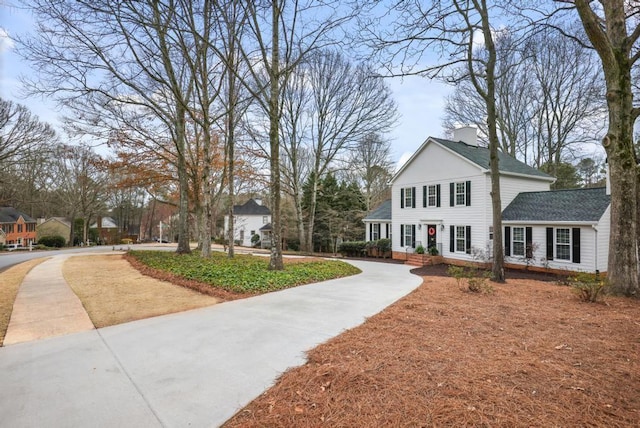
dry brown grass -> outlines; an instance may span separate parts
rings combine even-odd
[[[120,254],[77,256],[69,258],[63,265],[63,274],[65,279],[82,302],[91,320],[97,328],[123,323],[131,321],[213,305],[220,300],[164,281],[162,281],[143,275],[135,269]]]
[[[424,277],[423,286],[363,324],[308,352],[309,363],[284,373],[275,386],[247,406],[224,426],[231,427],[387,427],[475,426],[480,427],[550,427],[555,426],[636,427],[640,420],[640,300],[608,297],[604,304],[582,303],[567,287],[531,280],[512,280],[505,284],[492,284],[495,292],[490,295],[462,292],[452,278]]]
[[[32,268],[46,260],[46,258],[41,258],[28,261],[12,267],[0,273],[0,345],[2,345],[5,337],[10,320],[14,302],[20,286],[24,278]]]

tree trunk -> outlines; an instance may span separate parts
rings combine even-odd
[[[606,97],[609,116],[608,130],[603,142],[608,158],[611,194],[611,213],[608,266],[607,278],[614,293],[630,296],[638,296],[639,289],[638,246],[637,238],[638,200],[637,160],[633,144],[633,126],[639,110],[634,110],[631,72],[634,62],[638,59],[631,56],[631,48],[637,39],[638,34],[633,41],[627,34],[626,2],[620,0],[603,2],[604,20],[591,9],[591,2],[587,0],[575,0],[575,5],[585,30],[591,42],[601,59],[607,90]]]
[[[279,142],[279,119],[280,115],[279,102],[280,97],[279,36],[279,23],[280,19],[279,2],[272,1],[272,63],[269,71],[270,87],[269,109],[270,131],[269,129],[270,151],[270,190],[272,217],[272,243],[269,270],[284,270],[282,255],[281,226],[281,196]]]
[[[189,244],[189,240],[188,217],[189,213],[188,206],[188,183],[187,170],[185,156],[185,117],[186,113],[184,108],[180,102],[176,102],[176,121],[175,126],[177,157],[177,167],[179,183],[179,205],[178,228],[178,244],[176,252],[179,254],[188,254],[191,252]]]

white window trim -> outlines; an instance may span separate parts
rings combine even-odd
[[[454,194],[455,198],[455,206],[466,206],[466,182],[462,181],[464,182],[454,182],[455,190]],[[462,203],[458,203],[458,196],[462,195]],[[459,184],[462,188],[462,192],[459,192],[458,190]]]
[[[405,224],[403,233],[404,239],[404,246],[413,248],[412,246],[413,238],[412,229],[412,225],[410,224]],[[409,237],[409,239],[406,238]]]
[[[380,239],[380,223],[373,223],[372,226],[372,235],[370,238],[370,240],[376,240]]]
[[[437,207],[437,185],[427,185],[427,207]],[[431,203],[431,198],[433,198],[433,203]]]
[[[404,193],[404,208],[412,208],[413,206],[413,188],[411,187],[405,187],[403,191]]]
[[[511,250],[512,256],[517,257],[525,257],[526,253],[526,231],[525,227],[518,226],[514,226],[511,230]],[[516,240],[516,229],[522,230],[522,240]],[[516,252],[516,243],[522,243],[522,253],[520,254]]]
[[[554,260],[561,262],[572,262],[573,258],[572,249],[572,228],[567,228],[561,227],[563,228],[554,228]],[[560,244],[558,241],[558,230],[568,230],[568,242]],[[568,258],[558,258],[558,245],[567,246],[568,248]]]
[[[465,253],[466,255],[466,243],[467,239],[466,232],[466,226],[455,226],[455,243],[454,250],[455,248],[455,253]],[[462,240],[462,249],[459,249],[458,244],[460,240]],[[458,235],[458,231],[462,229],[462,237],[460,238]]]

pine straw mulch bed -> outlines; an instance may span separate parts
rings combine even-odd
[[[565,426],[618,427],[638,426],[640,419],[640,300],[609,297],[603,303],[583,303],[565,286],[527,279],[513,279],[502,285],[493,284],[494,294],[472,294],[459,289],[454,279],[441,276],[425,276],[421,287],[363,324],[310,351],[307,364],[284,373],[275,385],[239,412],[224,426],[328,427],[400,426],[405,427],[443,426],[540,427]]]
[[[203,282],[188,279],[166,271],[152,268],[144,264],[127,252],[122,256],[126,260],[137,270],[142,274],[159,280],[169,282],[219,299],[223,301],[229,301],[247,298],[257,295],[254,293],[241,293],[228,291]],[[284,264],[290,264],[314,261],[320,260],[315,257],[299,257],[297,258],[283,258]]]

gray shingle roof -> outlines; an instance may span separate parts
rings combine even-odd
[[[474,146],[461,142],[456,142],[444,139],[432,137],[432,139],[442,145],[467,159],[481,167],[488,170],[490,168],[489,161],[489,148]],[[499,167],[500,171],[508,173],[516,173],[543,178],[552,179],[550,175],[533,168],[505,153],[499,151]]]
[[[367,216],[363,219],[364,221],[377,220],[387,220],[391,221],[392,209],[391,199],[385,201],[379,206],[375,209],[367,214]]]
[[[270,215],[271,213],[269,209],[266,206],[260,205],[253,199],[249,199],[245,204],[241,205],[234,205],[233,210],[234,215]]]
[[[19,211],[12,207],[0,207],[0,223],[14,223],[18,220],[21,215],[26,223],[34,223],[37,221],[32,218],[26,214]]]
[[[606,195],[606,188],[591,188],[587,189],[576,189],[521,193],[503,210],[503,221],[522,221],[595,222],[599,221],[610,203],[610,195]]]

